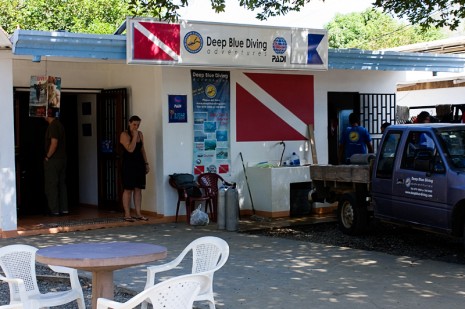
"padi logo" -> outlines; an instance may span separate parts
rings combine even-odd
[[[201,35],[196,31],[189,31],[184,37],[184,46],[187,51],[194,54],[199,52],[202,49],[203,45],[203,39]]]
[[[282,55],[286,52],[287,48],[287,44],[286,40],[282,37],[276,37],[273,42],[272,46],[273,50],[277,55],[272,55],[272,62],[286,62],[286,56]]]

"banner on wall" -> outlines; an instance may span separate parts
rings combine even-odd
[[[230,76],[229,72],[219,71],[213,71],[191,70],[191,76],[192,82],[193,104],[194,148],[193,146],[194,157],[193,170],[196,175],[207,172],[211,172],[230,176],[230,166],[231,162],[230,153]]]
[[[29,112],[29,117],[45,117],[49,111],[54,117],[59,115],[61,95],[61,78],[52,76],[31,76],[30,87]]]
[[[296,28],[248,25],[190,21],[181,21],[177,23],[168,23],[146,18],[136,19],[128,18],[127,23],[127,64],[147,64],[189,66],[196,65],[230,67],[266,68],[277,69],[328,70],[328,38],[327,31],[323,29]]]

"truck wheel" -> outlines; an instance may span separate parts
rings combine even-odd
[[[364,206],[357,202],[357,196],[353,193],[347,193],[342,196],[339,202],[338,207],[338,217],[339,229],[345,234],[354,235],[359,234],[365,229],[367,225],[367,221],[368,217],[367,210]]]

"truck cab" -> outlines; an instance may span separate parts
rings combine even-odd
[[[388,127],[383,137],[372,169],[371,186],[371,209],[375,218],[419,227],[462,237],[464,231],[465,205],[465,125],[459,124],[408,124],[406,125],[395,125]]]

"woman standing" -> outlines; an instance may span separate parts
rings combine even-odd
[[[129,120],[128,130],[121,133],[120,138],[120,143],[123,145],[124,149],[122,164],[122,172],[123,194],[122,199],[125,215],[123,220],[130,222],[137,220],[147,221],[149,219],[141,215],[142,189],[145,189],[146,181],[146,175],[149,171],[149,165],[147,161],[146,155],[143,142],[143,135],[139,128],[141,120],[138,116],[134,115]],[[130,212],[131,198],[132,198],[135,208],[136,216],[132,217]]]

